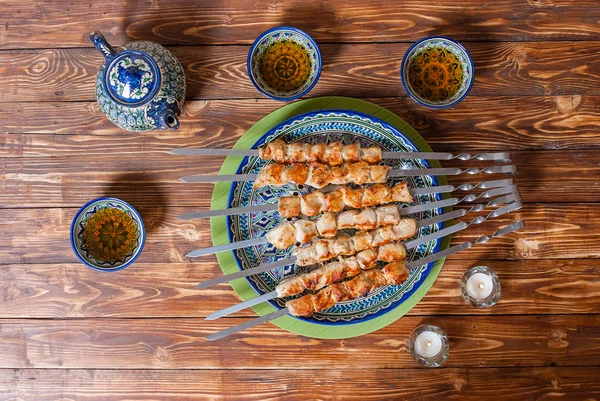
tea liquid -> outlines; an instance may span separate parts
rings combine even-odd
[[[85,246],[93,257],[103,262],[112,263],[123,259],[131,253],[134,249],[138,233],[136,225],[131,216],[122,210],[114,208],[105,208],[94,214],[87,222],[84,229],[83,236]]]
[[[259,61],[259,72],[264,81],[273,89],[282,92],[291,92],[300,88],[307,82],[312,68],[312,64],[308,53],[303,46],[291,41],[283,40],[272,44],[264,51]]]
[[[447,100],[456,94],[460,87],[463,80],[463,70],[457,56],[450,52],[446,49],[437,47],[433,47],[424,50],[417,54],[409,66],[409,81],[411,86],[418,95],[427,100],[435,102]]]

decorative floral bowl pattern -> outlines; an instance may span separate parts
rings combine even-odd
[[[464,99],[469,92],[473,84],[474,78],[474,67],[473,62],[467,50],[459,43],[449,38],[443,37],[428,37],[415,43],[408,49],[403,58],[400,70],[401,80],[404,88],[410,97],[418,103],[424,106],[437,109],[449,107],[455,105]],[[462,80],[458,85],[458,89],[448,98],[444,100],[434,101],[425,98],[417,93],[417,91],[412,85],[409,78],[409,71],[410,67],[417,57],[422,53],[435,48],[441,48],[446,50],[457,58],[463,73]]]
[[[124,201],[114,198],[99,198],[91,201],[84,205],[76,214],[72,222],[70,232],[70,239],[72,248],[79,260],[87,266],[95,270],[109,272],[121,270],[127,267],[133,263],[141,253],[145,242],[145,228],[141,216],[131,205]],[[115,262],[110,263],[94,258],[86,248],[83,238],[85,227],[90,218],[99,211],[106,208],[115,208],[123,211],[131,217],[137,228],[137,236],[135,244],[131,252],[125,257]]]
[[[263,136],[251,147],[258,147],[279,137],[289,143],[298,142],[312,143],[338,141],[345,143],[359,142],[364,146],[380,146],[386,151],[418,151],[417,147],[405,136],[392,126],[374,117],[352,111],[327,110],[296,116],[277,126]],[[341,303],[330,309],[306,318],[296,318],[313,324],[332,325],[354,325],[383,315],[402,304],[418,289],[428,275],[433,263],[413,269],[408,280],[401,285],[384,287],[360,299]],[[311,189],[295,185],[273,186],[257,189],[253,188],[252,182],[236,182],[231,185],[228,207],[243,207],[276,202],[279,197],[296,193],[305,193]],[[280,216],[274,211],[230,216],[226,221],[230,241],[241,241],[261,236],[280,222]],[[234,251],[234,257],[241,270],[249,268],[290,256],[291,250],[280,251],[267,243]],[[291,265],[268,272],[255,275],[248,278],[250,284],[259,295],[273,291],[278,282],[290,275],[308,270]],[[431,241],[408,252],[407,261],[419,259],[439,250],[442,239]],[[256,173],[269,162],[257,157],[246,157],[239,164],[237,173]],[[398,168],[430,168],[427,160],[408,160],[387,160],[386,164]],[[407,178],[410,188],[437,186],[437,177],[425,175]],[[415,236],[420,237],[442,229],[442,223],[420,228]],[[415,204],[432,202],[441,199],[439,194],[415,196]],[[419,213],[411,216],[419,220],[435,216],[443,212],[440,208]],[[284,307],[284,300],[277,299],[270,302],[277,308]],[[390,184],[401,181],[395,178]]]
[[[277,27],[260,34],[251,47],[248,55],[247,64],[248,75],[256,88],[265,95],[275,100],[284,101],[288,101],[300,98],[306,94],[314,87],[318,80],[321,73],[322,65],[322,61],[320,52],[316,43],[309,35],[302,31],[291,27]],[[311,69],[308,78],[304,84],[298,88],[292,91],[286,92],[279,91],[269,86],[259,72],[259,62],[262,56],[271,45],[282,40],[286,40],[291,41],[303,47],[306,51],[311,61]]]

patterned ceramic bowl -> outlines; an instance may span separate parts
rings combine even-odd
[[[141,253],[145,242],[145,229],[141,216],[130,204],[115,198],[97,198],[84,205],[76,214],[71,225],[70,234],[70,240],[72,248],[77,258],[87,266],[98,271],[116,271],[124,269],[133,263]],[[87,224],[98,224],[100,232],[98,238],[114,237],[126,250],[122,257],[108,262],[97,258],[90,252],[85,242],[85,235]],[[122,224],[113,224],[112,218],[118,219],[123,217],[122,211],[127,215]],[[117,209],[117,213],[107,215],[110,209]],[[98,217],[104,217],[104,221],[109,223],[100,224]]]
[[[400,71],[402,84],[410,97],[421,105],[432,108],[445,108],[455,105],[465,98],[473,85],[474,77],[474,67],[473,62],[467,50],[460,43],[445,37],[428,37],[417,42],[409,48],[403,58]]]
[[[248,55],[247,64],[248,75],[256,88],[270,98],[281,101],[290,101],[301,97],[308,93],[316,84],[321,73],[322,65],[321,55],[317,45],[309,35],[295,28],[289,27],[277,27],[262,33],[255,41],[251,47]]]

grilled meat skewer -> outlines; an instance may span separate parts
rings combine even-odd
[[[301,297],[287,301],[286,306],[291,316],[309,316],[315,313],[331,308],[337,303],[364,297],[376,289],[388,285],[400,285],[409,277],[410,272],[406,267],[404,260],[400,260],[389,263],[381,269],[364,270],[358,275],[347,281],[332,284],[322,289],[318,292],[314,294],[308,294]]]
[[[363,250],[380,246],[396,241],[404,240],[415,235],[417,227],[416,220],[409,218],[399,220],[398,225],[382,227],[374,230],[357,232],[354,236],[340,235],[334,239],[319,239],[304,247],[298,248],[293,252],[296,262],[299,266],[306,266],[325,261],[341,256],[346,256],[353,255]]]
[[[316,291],[328,285],[359,274],[363,270],[368,270],[376,267],[378,261],[389,262],[405,259],[406,253],[406,249],[401,242],[387,244],[377,247],[364,250],[352,256],[328,263],[316,269],[304,274],[290,277],[283,280],[276,286],[277,297],[282,298],[299,294],[307,290]]]
[[[317,162],[327,164],[331,166],[338,166],[344,163],[351,163],[363,161],[373,165],[384,159],[414,159],[447,160],[457,159],[462,160],[482,160],[502,162],[510,161],[510,153],[484,153],[473,155],[466,153],[455,155],[450,153],[428,152],[385,152],[379,147],[361,147],[360,143],[344,144],[337,142],[312,144],[295,142],[288,144],[283,139],[277,139],[258,149],[220,149],[192,148],[174,149],[171,153],[182,155],[211,156],[240,156],[259,157],[265,160],[270,160],[280,164],[286,164],[302,162],[307,163]]]
[[[337,234],[339,230],[351,228],[363,231],[368,230],[372,230],[380,227],[398,224],[401,220],[401,216],[397,205],[386,205],[376,208],[366,208],[362,210],[348,210],[337,215],[331,212],[324,212],[316,221],[300,220],[293,222],[283,222],[266,234],[266,241],[270,243],[278,249],[286,249],[295,244],[305,244],[317,237],[334,238]]]
[[[430,187],[408,189],[405,183],[400,183],[391,187],[381,184],[376,184],[367,188],[350,189],[333,188],[328,191],[314,191],[313,193],[300,196],[284,196],[279,198],[277,203],[270,203],[252,206],[238,207],[181,214],[178,218],[185,220],[259,212],[278,211],[281,216],[287,218],[296,217],[301,215],[314,216],[326,211],[338,212],[348,208],[360,209],[364,207],[371,207],[393,202],[412,203],[413,196],[460,191],[469,191],[477,188],[486,189],[496,188],[495,190],[483,192],[480,196],[485,198],[511,192],[507,187],[512,187],[514,183],[512,179],[503,179],[472,183],[466,183],[458,186],[446,185]],[[327,197],[324,195],[337,191],[337,192]]]

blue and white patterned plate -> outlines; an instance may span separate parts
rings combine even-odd
[[[279,137],[289,143],[298,142],[313,143],[339,141],[346,143],[360,142],[362,146],[379,146],[385,151],[411,152],[419,150],[412,142],[393,126],[369,115],[345,110],[325,110],[296,116],[270,130],[252,146],[256,148]],[[298,318],[309,322],[321,324],[356,324],[379,316],[400,305],[416,291],[426,278],[433,263],[413,269],[408,280],[402,285],[384,287],[358,300],[344,302],[308,318]],[[227,207],[242,207],[277,202],[278,197],[311,191],[293,184],[254,189],[251,182],[236,182],[231,187]],[[227,217],[229,241],[241,241],[265,235],[267,231],[277,226],[281,219],[276,211],[246,214]],[[270,245],[258,245],[237,250],[233,252],[236,261],[241,269],[246,269],[274,261],[291,255],[292,248],[281,252]],[[252,276],[247,280],[259,295],[272,291],[281,279],[308,269],[291,265],[273,271]],[[441,244],[442,239],[432,241],[408,252],[407,262],[421,258],[437,251]],[[269,162],[256,157],[247,157],[239,164],[238,173],[256,173]],[[430,168],[426,160],[387,160],[385,164],[400,168]],[[438,181],[432,176],[418,176],[408,178],[409,188],[417,188],[436,186]],[[416,238],[443,229],[443,223],[419,228]],[[441,199],[439,194],[416,196],[414,204],[433,202]],[[412,215],[417,221],[443,213],[441,208]],[[285,300],[278,299],[271,302],[276,308],[283,308]],[[390,186],[401,180],[389,180]]]

